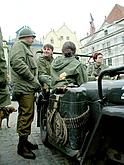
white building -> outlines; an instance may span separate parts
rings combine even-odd
[[[116,66],[124,64],[124,7],[120,6],[121,5],[116,4],[108,16],[105,20],[103,24],[100,29],[93,34],[86,37],[82,39],[81,40],[82,48],[81,46],[82,54],[92,55],[95,52],[101,52],[104,56],[104,61],[107,65],[112,66]]]

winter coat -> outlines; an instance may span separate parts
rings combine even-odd
[[[11,70],[12,77],[12,81],[14,85],[14,92],[18,93],[22,93],[25,94],[31,92],[35,92],[39,85],[39,83],[37,79],[38,74],[38,70],[35,59],[33,53],[30,48],[30,46],[23,41],[19,40],[12,46],[10,53],[10,64],[12,69]]]
[[[58,56],[60,57],[58,57],[54,60],[53,61],[51,65],[51,77],[52,79],[51,86],[55,88],[59,86],[67,85],[71,84],[78,85],[78,86],[82,84],[83,83],[87,82],[87,79],[86,68],[81,62],[77,60],[74,56],[70,57]],[[61,76],[64,72],[65,76],[64,78],[61,78]]]
[[[4,55],[4,51],[2,45],[0,45],[0,108],[3,107],[4,107],[11,104],[9,92],[7,84],[7,70],[6,61]]]

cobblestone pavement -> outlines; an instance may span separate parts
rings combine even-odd
[[[11,128],[7,128],[6,125],[6,119],[4,119],[2,124],[2,128],[0,131],[0,165],[77,165],[77,163],[73,161],[69,160],[71,159],[64,156],[64,155],[55,149],[51,148],[48,148],[43,145],[40,138],[40,128],[36,126],[36,115],[35,113],[35,118],[32,125],[32,133],[29,138],[30,141],[34,143],[37,143],[39,147],[39,149],[34,151],[36,155],[36,159],[35,160],[31,160],[25,159],[17,154],[17,150],[18,136],[16,132],[16,128],[17,114],[19,112],[13,112],[10,116],[9,124]],[[16,102],[12,102],[12,104],[16,107],[17,107],[17,103]]]

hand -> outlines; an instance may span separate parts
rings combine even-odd
[[[39,80],[42,85],[45,83],[50,87],[51,85],[51,77],[48,75],[41,75],[40,77],[39,75]]]
[[[67,75],[66,72],[64,72],[59,75],[59,80],[65,80]]]
[[[43,85],[43,89],[47,92],[49,91],[49,87],[48,84],[44,83]]]
[[[34,78],[32,81],[34,87],[36,92],[42,91],[41,90],[41,86],[38,80],[39,79]]]

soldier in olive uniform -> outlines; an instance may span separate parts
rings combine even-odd
[[[14,89],[13,90],[15,97],[17,100],[19,105],[18,110],[17,131],[17,132],[19,136],[19,141],[17,149],[17,153],[23,157],[29,159],[35,159],[35,154],[31,151],[38,148],[38,144],[32,144],[32,143],[28,141],[28,137],[31,133],[31,126],[34,116],[34,101],[35,95],[34,97],[36,91],[40,90],[40,84],[38,80],[38,70],[34,57],[33,53],[30,48],[33,42],[35,37],[36,37],[34,32],[30,29],[29,28],[25,28],[20,31],[18,39],[12,47],[11,49],[10,56],[10,63],[12,70],[11,75],[12,73],[12,81],[14,85]]]
[[[80,61],[75,58],[76,47],[74,43],[69,41],[70,42],[65,42],[62,48],[62,50],[63,56],[60,56],[58,57],[54,60],[53,61],[51,65],[52,68],[51,69],[52,82],[51,83],[52,88],[54,89],[58,87],[65,86],[69,86],[67,85],[71,84],[79,86],[83,83],[87,82],[87,79],[86,68]]]
[[[4,56],[4,52],[2,42],[2,34],[0,30],[0,110],[4,109],[2,108],[11,104],[11,102],[8,88],[7,87],[7,68],[6,61]]]
[[[50,44],[45,44],[43,47],[43,54],[40,56],[39,57],[37,61],[38,69],[38,74],[39,82],[43,85],[45,83],[50,86],[51,80],[51,68],[50,70],[51,66],[51,62],[53,61],[53,51],[54,49],[52,45]]]
[[[41,104],[41,100],[42,96],[44,96],[44,100],[46,100],[46,103],[45,104],[47,109],[49,94],[49,90],[51,82],[51,63],[53,60],[53,53],[54,47],[50,44],[45,44],[43,47],[42,53],[37,60],[38,70],[38,74],[39,82],[41,83],[42,87],[42,95],[39,95],[39,97],[37,103],[37,125],[39,128],[40,124],[40,116]]]
[[[95,53],[92,58],[93,58],[94,62],[88,65],[87,69],[88,77],[88,81],[93,81],[98,80],[99,75],[101,71],[108,68],[108,66],[104,64],[103,63],[103,55],[100,53]],[[109,79],[109,77],[107,76],[105,76],[104,79]]]

